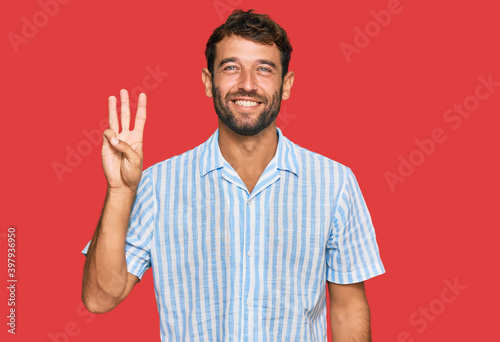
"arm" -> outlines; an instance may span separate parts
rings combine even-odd
[[[82,294],[82,301],[90,312],[99,313],[108,312],[118,305],[127,296],[138,281],[137,277],[127,272],[127,268],[125,256],[125,239],[129,215],[135,194],[115,194],[108,191],[101,217],[88,250],[84,268]]]
[[[118,134],[119,128],[115,97],[109,97],[109,128],[104,133],[102,152],[102,163],[108,186],[107,195],[101,217],[88,250],[83,273],[82,300],[88,310],[95,313],[103,313],[111,310],[127,297],[134,286],[138,281],[138,277],[127,272],[127,268],[125,252],[125,242],[130,214],[142,173],[142,135],[146,117],[146,98],[144,94],[140,94],[134,130],[129,132],[130,116],[127,91],[121,90],[121,114],[122,132]]]
[[[351,284],[337,284],[328,282],[328,286],[330,299],[330,312],[332,336],[334,342],[371,342],[370,321],[370,312],[364,289],[364,283],[362,282]]]

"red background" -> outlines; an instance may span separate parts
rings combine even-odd
[[[388,1],[254,1],[250,0],[164,1],[70,1],[53,8],[45,23],[39,1],[9,2],[0,14],[2,132],[2,180],[0,230],[0,283],[1,340],[46,341],[159,341],[159,326],[151,270],[123,303],[105,315],[93,315],[82,309],[80,296],[84,257],[80,252],[93,233],[104,201],[105,181],[100,164],[100,147],[83,134],[98,129],[100,120],[107,117],[107,97],[143,84],[148,67],[170,73],[148,92],[148,121],[146,125],[144,168],[192,148],[206,140],[218,126],[211,99],[205,97],[200,72],[205,65],[204,46],[212,30],[223,22],[230,8],[254,9],[268,14],[287,30],[294,48],[290,67],[296,74],[291,99],[283,103],[278,125],[293,142],[353,168],[371,212],[386,273],[365,283],[372,314],[373,341],[491,341],[497,334],[498,304],[496,250],[499,226],[497,217],[499,181],[498,140],[500,89],[497,85],[468,117],[459,122],[446,122],[444,112],[474,95],[480,75],[500,82],[499,9],[495,1],[459,1],[402,0],[391,20],[377,33],[372,12],[388,9]],[[7,227],[17,228],[17,335],[7,334]],[[368,23],[372,38],[347,60],[340,47],[341,42],[353,45],[357,26],[363,31]],[[415,139],[428,139],[437,127],[447,136],[429,155],[419,154]],[[391,188],[384,175],[388,172],[397,173],[401,160],[411,157],[418,165]],[[53,164],[65,165],[69,151],[79,148],[86,153],[58,178]],[[447,280],[467,287],[453,297],[448,291],[445,304],[441,298]],[[10,41],[27,33],[32,36],[17,44]],[[41,26],[28,32],[25,19]]]

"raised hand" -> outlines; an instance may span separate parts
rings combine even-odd
[[[135,120],[134,129],[130,132],[130,112],[128,92],[123,89],[120,91],[121,113],[121,119],[122,131],[119,133],[119,124],[117,110],[117,100],[115,96],[110,96],[108,101],[109,107],[109,128],[103,132],[102,161],[103,168],[108,184],[108,191],[116,192],[131,191],[135,194],[142,175],[142,168],[143,154],[142,150],[143,140],[143,132],[146,120],[146,96],[143,92],[139,95],[137,111]]]

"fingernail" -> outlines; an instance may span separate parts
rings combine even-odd
[[[116,137],[112,137],[111,139],[111,143],[114,145],[117,145],[119,141]]]

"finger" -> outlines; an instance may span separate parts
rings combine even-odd
[[[116,105],[117,101],[115,96],[110,96],[108,100],[108,106],[109,116],[108,120],[110,129],[111,129],[117,133],[119,132],[119,125]]]
[[[114,147],[113,144],[111,142],[112,139],[117,137],[117,133],[113,130],[110,128],[111,129],[106,129],[103,133],[103,148],[106,147],[110,147],[113,151]]]
[[[127,90],[123,89],[120,91],[121,111],[121,117],[122,131],[129,131],[130,121],[129,97]]]
[[[138,105],[137,110],[134,127],[134,131],[137,131],[141,133],[144,131],[144,128],[146,120],[146,107],[147,101],[146,94],[142,93],[139,96],[138,101]]]

